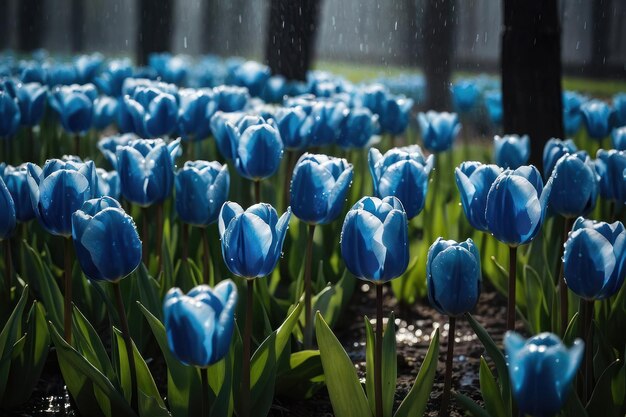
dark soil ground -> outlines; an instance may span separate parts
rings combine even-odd
[[[441,327],[439,364],[426,415],[437,417],[443,386],[448,330],[447,317],[441,315],[424,301],[399,314],[397,303],[388,288],[384,290],[384,309],[386,317],[392,311],[396,312],[396,327],[398,374],[395,408],[399,405],[410,389],[429,346],[431,334],[435,328]],[[20,416],[42,417],[47,416],[79,416],[64,387],[54,353],[51,352],[41,378],[30,401],[19,409],[11,411],[0,410],[0,415],[9,417]],[[335,333],[354,362],[360,377],[365,378],[365,330],[363,316],[375,317],[375,292],[365,284],[359,283],[352,300],[335,329]],[[458,319],[455,337],[455,350],[453,370],[453,389],[481,403],[478,374],[480,357],[485,351],[465,319]],[[309,400],[296,400],[277,398],[270,413],[271,417],[333,417],[332,407],[326,389],[321,389]],[[506,300],[487,284],[473,315],[487,329],[494,340],[500,344],[505,330]],[[456,417],[465,415],[453,402],[451,416]],[[155,369],[155,378],[161,386],[159,372]]]

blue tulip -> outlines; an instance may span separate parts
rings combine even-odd
[[[187,76],[189,66],[190,66],[189,58],[183,56],[175,55],[174,56],[169,53],[152,53],[149,57],[149,66],[156,71],[157,75],[166,82],[180,85],[183,84]]]
[[[133,70],[132,65],[129,59],[121,59],[119,60],[111,60],[107,65],[103,72],[94,78],[94,82],[99,88],[102,91],[106,94],[113,97],[122,97],[122,88],[125,80],[133,76]]]
[[[609,298],[618,292],[623,284],[626,273],[626,230],[621,222],[616,222],[611,224],[584,219],[580,216],[576,221],[568,238],[564,245],[563,263],[564,267],[564,277],[569,289],[582,298],[589,300],[601,300]]]
[[[613,106],[614,110],[613,112],[614,126],[618,127],[622,127],[626,126],[626,93],[617,93],[613,98]]]
[[[267,276],[273,271],[281,255],[283,244],[291,215],[290,207],[279,219],[275,209],[271,205],[263,203],[253,205],[244,211],[241,206],[233,202],[227,202],[222,207],[218,222],[221,241],[223,259],[230,271],[235,275],[249,279]]]
[[[376,283],[386,282],[403,274],[407,270],[409,258],[408,227],[407,216],[399,199],[391,196],[380,199],[373,197],[364,197],[355,204],[346,215],[341,232],[341,253],[347,269],[358,278]]]
[[[175,180],[176,198],[176,211],[183,222],[197,226],[203,227],[215,222],[218,217],[221,208],[228,196],[230,184],[230,178],[227,165],[222,165],[218,162],[196,161],[187,161],[182,169],[177,172]]]
[[[121,190],[120,179],[117,171],[107,171],[101,168],[97,168],[96,172],[98,176],[99,185],[99,189],[102,196],[108,196],[113,198],[119,201]]]
[[[32,62],[28,62],[23,65],[21,65],[21,69],[19,77],[23,83],[39,83],[43,85],[47,84],[48,75],[46,69],[42,67],[41,63]]]
[[[290,150],[300,150],[305,148],[308,144],[308,137],[300,134],[301,127],[307,117],[307,113],[300,107],[281,107],[276,111],[275,118],[276,124],[283,142],[285,149]]]
[[[373,114],[370,110],[364,107],[351,108],[348,114],[341,125],[337,144],[344,149],[355,148],[364,148],[371,142],[373,135],[378,131],[378,116]]]
[[[246,87],[229,86],[223,85],[215,88],[213,90],[217,97],[218,109],[225,112],[231,112],[243,110],[251,97]]]
[[[118,111],[118,101],[112,97],[104,96],[100,96],[94,102],[93,127],[99,130],[102,130],[114,123],[117,119]]]
[[[198,141],[205,139],[210,133],[210,119],[217,110],[217,103],[211,89],[201,89],[197,90],[191,89],[184,89],[179,92],[180,96],[180,105],[178,121],[178,132],[183,135],[183,139]]]
[[[552,190],[549,197],[549,204],[553,211],[567,218],[572,218],[587,214],[591,212],[595,206],[599,191],[598,177],[594,165],[592,161],[586,152],[581,151],[573,154],[564,155],[557,163],[552,175],[553,179]]]
[[[326,224],[335,220],[339,215],[343,207],[347,192],[353,178],[353,167],[344,159],[336,158],[328,156],[305,153],[298,161],[293,172],[290,191],[290,203],[294,215],[304,222],[311,224]]]
[[[522,414],[527,414],[537,417],[551,417],[557,414],[563,406],[571,390],[571,383],[576,374],[582,359],[584,350],[584,342],[577,338],[571,348],[566,348],[558,337],[551,333],[541,333],[525,341],[519,334],[512,332],[506,332],[504,340],[505,351],[508,358],[508,367],[513,395]]]
[[[500,136],[496,135],[494,138],[494,160],[497,165],[503,168],[515,169],[527,163],[530,156],[530,140],[528,135],[519,136],[517,135],[508,135]]]
[[[382,132],[397,135],[403,133],[406,129],[408,125],[410,112],[414,104],[413,100],[402,96],[395,96],[389,93],[384,86],[377,84],[373,84],[365,89],[361,94],[362,105],[370,110],[379,117],[379,121]]]
[[[596,171],[600,177],[600,193],[603,198],[610,200],[614,200],[621,204],[626,203],[626,181],[623,181],[623,172],[626,167],[626,151],[606,150],[600,149],[597,153],[595,163]]]
[[[291,85],[284,76],[280,75],[274,75],[269,78],[266,83],[260,96],[265,102],[270,103],[282,103],[284,97],[288,95],[291,89]]]
[[[114,169],[117,169],[117,148],[121,146],[126,146],[132,141],[139,139],[135,134],[127,133],[129,134],[116,135],[104,137],[98,141],[97,147],[101,152]]]
[[[229,134],[229,128],[225,125],[229,123],[235,126],[239,123],[238,122],[247,114],[242,112],[229,112],[218,111],[210,118],[210,130],[217,144],[218,149],[221,155],[226,159],[232,160],[236,157],[233,152],[233,148]]]
[[[110,197],[102,197],[86,201],[82,207],[72,214],[72,236],[77,257],[82,270],[90,280],[116,282],[127,276],[135,270],[141,262],[142,252],[142,245],[134,221],[121,207],[117,200]]]
[[[9,238],[12,234],[16,225],[16,208],[12,197],[2,177],[0,175],[0,241]]]
[[[543,160],[544,178],[547,180],[551,175],[558,160],[563,156],[569,153],[574,153],[577,151],[577,147],[571,139],[563,140],[552,138],[544,145],[543,156]]]
[[[83,86],[74,85],[57,87],[49,94],[49,101],[50,105],[56,112],[64,129],[68,132],[74,134],[81,134],[86,132],[92,127],[93,119],[93,103],[97,95],[95,88],[92,84],[87,84]]]
[[[259,96],[262,92],[271,74],[270,68],[267,66],[254,61],[247,61],[233,68],[229,77],[229,84],[239,85],[247,88],[252,96]]]
[[[23,164],[16,167],[10,166],[6,166],[3,171],[0,168],[0,177],[3,179],[15,205],[15,215],[18,222],[26,222],[33,219],[36,216],[30,199],[30,192],[28,184],[27,165]]]
[[[565,134],[569,136],[575,135],[580,129],[583,120],[583,116],[581,110],[581,105],[588,99],[577,92],[569,91],[563,91],[563,121]]]
[[[325,101],[318,101],[312,108],[310,113],[302,125],[300,131],[300,135],[306,138],[310,146],[322,146],[336,143],[339,137],[343,121],[347,117],[349,110],[345,104],[341,102]]]
[[[99,71],[104,61],[104,57],[98,53],[93,54],[89,55],[84,54],[79,56],[75,59],[74,63],[78,77],[81,84],[92,82]]]
[[[459,123],[457,114],[455,113],[429,111],[426,113],[418,113],[418,121],[420,128],[423,142],[426,149],[432,152],[442,152],[450,149],[461,128],[461,124]]]
[[[54,64],[45,64],[44,66],[47,72],[46,80],[49,87],[60,86],[67,86],[79,84],[78,73],[73,64],[69,63],[62,64],[56,63]]]
[[[434,159],[432,155],[425,159],[418,145],[413,145],[408,147],[394,148],[386,152],[384,157],[377,148],[371,148],[369,152],[369,166],[373,181],[374,193],[379,198],[393,196],[399,199],[409,219],[418,215],[424,207],[428,188],[429,175],[433,168]]]
[[[196,286],[185,296],[179,288],[173,288],[169,290],[164,299],[164,324],[170,349],[179,361],[185,364],[201,367],[206,367],[219,361],[227,354],[230,347],[235,324],[235,312],[238,296],[236,287],[231,280],[223,280],[212,289],[206,285]]]
[[[15,91],[21,115],[21,125],[32,127],[38,125],[42,118],[44,113],[47,96],[47,88],[38,83],[19,84]]]
[[[169,197],[174,181],[174,160],[178,154],[180,143],[180,138],[167,145],[162,139],[140,139],[131,142],[125,146],[118,146],[116,154],[117,158],[117,170],[120,177],[121,191],[126,200],[143,207],[162,202]]]
[[[473,80],[462,80],[453,84],[452,89],[452,99],[455,110],[456,108],[459,112],[466,113],[474,109],[478,101],[480,95],[480,91]]]
[[[92,161],[82,164],[57,160],[49,160],[42,169],[31,163],[27,164],[28,174],[28,182],[32,206],[40,225],[49,233],[60,236],[69,237],[72,232],[72,214],[83,206],[84,202],[98,196],[94,191],[98,189],[96,169]]]
[[[486,211],[485,213],[489,232],[500,241],[511,246],[516,246],[528,243],[535,237],[541,228],[545,216],[546,208],[552,184],[549,179],[545,189],[539,172],[533,165],[521,167],[515,170],[506,170],[498,176],[491,186],[487,198]]]
[[[0,138],[14,135],[19,127],[21,118],[21,112],[17,100],[11,96],[8,92],[0,89]]]
[[[271,176],[278,170],[283,154],[283,146],[282,141],[273,121],[266,122],[261,116],[244,116],[236,125],[229,122],[225,125],[230,152],[223,156],[231,157],[239,174],[245,178],[257,181]]]
[[[488,231],[488,226],[486,216],[487,197],[493,183],[503,170],[496,165],[488,165],[477,162],[472,162],[466,161],[455,169],[455,180],[460,193],[462,205],[465,215],[472,227],[484,232]]]
[[[444,240],[440,237],[430,246],[427,259],[426,272],[428,297],[431,305],[441,313],[450,316],[455,317],[471,311],[475,306],[480,295],[481,287],[481,274],[480,255],[472,239],[468,239],[464,242],[457,243],[453,240]]]
[[[613,148],[620,151],[626,151],[626,125],[619,128],[613,129],[611,137],[612,141]]]
[[[605,102],[593,99],[581,105],[581,110],[586,128],[589,135],[592,139],[601,140],[609,135],[611,127],[610,121],[611,109]]]
[[[170,134],[175,130],[178,119],[178,104],[175,96],[171,94],[164,92],[155,87],[136,87],[132,96],[125,96],[122,103],[132,120],[132,131],[145,138],[152,137],[157,137]]]
[[[502,93],[499,91],[490,91],[485,93],[485,98],[484,98],[487,111],[490,120],[492,124],[498,126],[502,124],[503,116]]]

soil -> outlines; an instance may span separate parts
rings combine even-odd
[[[426,300],[400,313],[398,304],[387,286],[384,293],[384,311],[386,316],[395,310],[398,370],[397,388],[394,408],[397,408],[410,389],[429,346],[430,336],[435,328],[441,328],[439,360],[437,373],[426,412],[426,416],[438,416],[443,385],[448,333],[448,319],[428,305]],[[29,402],[18,409],[10,411],[0,410],[0,415],[9,417],[22,416],[44,417],[51,416],[79,416],[64,386],[58,367],[55,354],[52,349],[39,382]],[[334,330],[338,338],[355,364],[360,378],[365,378],[365,327],[362,316],[367,315],[375,325],[375,290],[364,283],[359,283],[351,301]],[[479,385],[478,371],[481,356],[486,353],[466,320],[459,318],[456,325],[453,368],[453,389],[468,396],[478,403],[482,403]],[[506,312],[506,300],[487,284],[473,315],[489,332],[492,338],[500,345],[505,330]],[[277,398],[270,412],[271,417],[333,417],[332,407],[326,389],[321,389],[309,400],[296,400]],[[161,377],[159,370],[165,364],[151,364],[157,385],[164,385],[166,379]],[[455,417],[463,416],[464,412],[452,402],[450,416]]]

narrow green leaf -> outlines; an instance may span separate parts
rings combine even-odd
[[[615,376],[618,375],[624,361],[616,360],[606,368],[604,372],[600,376],[594,389],[591,397],[586,407],[586,410],[590,416],[617,417],[619,416],[617,408],[613,399],[611,385]]]
[[[338,417],[372,417],[372,413],[367,403],[367,399],[359,381],[353,364],[343,348],[322,317],[320,313],[316,313],[316,335],[318,344],[320,348],[320,353],[328,390],[334,413]]]
[[[456,392],[452,392],[453,397],[458,405],[468,411],[472,417],[492,417],[486,410],[482,408],[471,399],[464,395]]]
[[[5,352],[11,352],[12,356],[16,354],[15,345],[18,339],[22,337],[22,334],[17,334],[20,328],[23,314],[29,293],[28,286],[26,286],[23,291],[17,304],[6,323],[0,335],[0,353],[2,353],[3,359],[2,363],[0,365],[0,400],[2,399],[7,385],[11,362],[9,357],[4,361]]]
[[[492,373],[484,358],[481,355],[479,374],[480,387],[483,398],[484,399],[486,408],[491,416],[496,417],[507,417],[506,409],[502,397]]]
[[[414,384],[393,417],[403,417],[422,416],[425,411],[433,384],[437,366],[437,360],[439,352],[439,329],[436,329],[431,336],[431,341],[426,355],[424,361],[421,366]]]

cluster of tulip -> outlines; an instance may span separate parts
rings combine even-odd
[[[387,281],[400,303],[408,304],[425,295],[434,309],[449,318],[445,379],[440,415],[447,415],[451,398],[475,415],[514,416],[517,410],[537,417],[557,414],[564,406],[570,415],[620,415],[625,406],[624,333],[619,331],[626,316],[626,230],[621,222],[626,194],[626,127],[620,127],[622,99],[615,98],[613,113],[604,102],[590,101],[579,106],[591,140],[602,141],[613,127],[613,150],[598,149],[595,161],[583,147],[592,142],[552,139],[544,146],[543,173],[529,163],[529,136],[495,136],[492,150],[470,142],[463,153],[492,164],[463,159],[452,150],[462,125],[456,113],[429,111],[412,116],[413,99],[395,95],[379,84],[357,86],[326,73],[312,73],[307,83],[288,83],[257,62],[205,60],[193,67],[182,57],[153,55],[148,68],[134,68],[128,63],[91,54],[64,65],[41,61],[2,61],[0,73],[10,76],[0,81],[0,133],[7,147],[2,159],[20,166],[0,165],[0,239],[4,247],[4,329],[0,335],[0,374],[12,376],[12,384],[0,383],[0,399],[7,408],[27,399],[38,379],[52,342],[68,390],[83,415],[111,415],[267,415],[277,391],[306,399],[325,384],[336,416],[403,416],[424,414],[436,372],[440,333],[436,330],[413,387],[393,414],[396,383],[396,343],[393,313],[383,329],[383,289]],[[365,390],[352,363],[332,331],[355,286],[354,276],[376,287],[376,329],[367,321]],[[456,321],[465,317],[485,347],[498,375],[481,359],[480,380],[485,409],[451,388]],[[503,352],[470,313],[479,301],[483,275],[508,298],[507,330]],[[155,383],[145,355],[163,357],[167,366],[167,402]],[[471,110],[474,84],[464,80],[452,86],[459,114]],[[24,142],[28,137],[43,144],[39,159]],[[534,337],[525,340],[515,332],[517,318]],[[425,152],[407,129],[414,118]],[[64,238],[63,262],[52,237]],[[503,248],[509,248],[509,269],[502,268]],[[77,154],[51,160],[72,146]],[[577,378],[577,393],[570,395],[573,379]],[[29,291],[36,301],[28,313]],[[113,171],[95,167],[106,161]],[[110,341],[98,334],[109,328]]]

